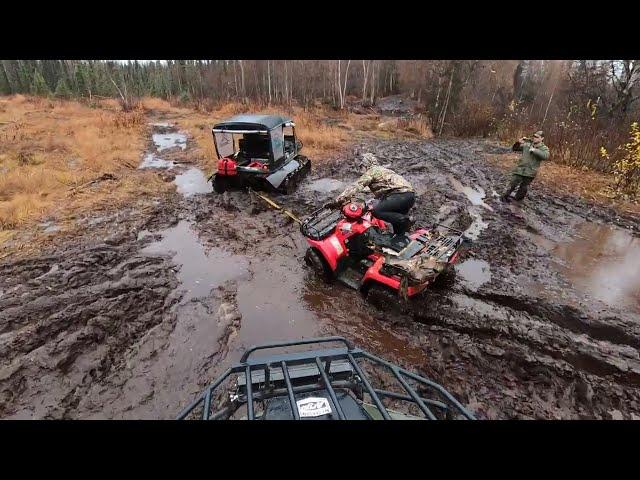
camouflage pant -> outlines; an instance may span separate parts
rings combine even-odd
[[[512,178],[507,190],[504,195],[504,197],[508,197],[517,187],[518,189],[515,196],[515,200],[522,200],[525,196],[528,190],[528,187],[534,179],[534,177],[529,177],[516,174],[512,174]]]

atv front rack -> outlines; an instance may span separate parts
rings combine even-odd
[[[343,216],[341,210],[337,209],[327,209],[323,207],[314,211],[306,218],[302,222],[300,226],[300,230],[303,235],[314,240],[321,240],[333,232],[334,228]]]
[[[406,401],[417,406],[424,418],[434,420],[456,416],[466,419],[475,419],[455,398],[440,385],[395,365],[356,347],[343,337],[328,337],[284,342],[275,342],[249,348],[242,357],[240,363],[228,369],[196,399],[178,415],[177,419],[193,418],[197,408],[202,407],[202,420],[227,419],[246,404],[246,420],[257,420],[254,402],[260,402],[277,397],[288,398],[287,411],[290,406],[293,419],[301,419],[296,400],[298,395],[322,389],[327,392],[333,406],[331,418],[343,420],[349,418],[343,410],[346,391],[358,392],[361,401],[366,391],[373,404],[368,405],[369,417],[390,420],[396,412],[388,411],[382,399],[392,399]],[[367,359],[376,366],[387,368],[405,392],[399,393],[373,387],[357,361]],[[253,353],[260,350],[314,344],[324,344],[338,341],[342,347],[252,358]],[[229,396],[230,400],[220,410],[212,411],[214,393],[232,374],[238,374],[235,392]],[[409,384],[409,380],[416,382],[419,390],[429,389],[437,392],[440,399],[426,398]],[[309,383],[309,378],[314,379],[313,383]]]

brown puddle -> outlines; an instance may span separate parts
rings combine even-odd
[[[341,287],[333,289],[319,289],[310,282],[303,296],[304,302],[325,322],[330,325],[332,331],[351,339],[360,347],[373,353],[377,353],[389,361],[407,365],[425,365],[428,361],[426,354],[422,349],[412,347],[402,335],[394,333],[395,328],[388,319],[380,318],[380,313],[373,309],[358,292],[345,290]]]
[[[180,174],[176,175],[174,182],[176,185],[177,191],[185,197],[189,197],[198,194],[203,194],[211,192],[212,188],[211,184],[209,184],[205,175],[200,169],[193,167]]]
[[[185,303],[194,298],[200,298],[208,296],[210,291],[227,281],[241,278],[247,275],[248,262],[245,257],[230,254],[220,249],[213,248],[205,252],[204,246],[200,242],[196,233],[186,221],[181,221],[177,225],[162,232],[162,240],[151,244],[142,250],[141,254],[173,254],[175,263],[179,265],[178,276],[182,287],[187,291],[182,301]]]
[[[469,287],[475,290],[485,283],[491,280],[491,273],[489,263],[483,260],[473,259],[469,259],[455,266],[456,273],[460,276],[462,281]]]
[[[252,279],[238,286],[237,299],[238,309],[242,316],[241,327],[237,333],[237,339],[227,360],[238,361],[244,350],[253,345],[271,342],[320,336],[317,316],[300,299],[305,279],[302,271],[297,265],[293,265],[295,258],[290,258],[282,263],[271,263],[266,260],[252,261]],[[294,351],[289,348],[283,351]]]
[[[577,288],[611,306],[634,311],[640,314],[640,239],[634,237],[625,231],[620,229],[601,224],[587,222],[578,226],[579,234],[575,241],[556,245],[550,252],[561,260],[560,267],[561,272],[574,283]]]

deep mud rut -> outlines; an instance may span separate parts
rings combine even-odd
[[[419,187],[415,215],[423,222],[442,221],[466,230],[474,242],[459,264],[455,278],[426,292],[405,315],[376,309],[347,287],[324,285],[304,264],[305,243],[295,224],[244,192],[210,193],[204,174],[189,161],[192,142],[163,119],[154,119],[153,136],[141,165],[176,183],[176,193],[160,198],[144,213],[133,209],[88,223],[85,235],[64,239],[38,256],[0,260],[0,418],[173,418],[201,389],[255,343],[333,334],[345,335],[361,347],[443,384],[480,418],[633,418],[640,415],[640,297],[638,221],[557,193],[533,183],[530,195],[521,206],[498,203],[494,193],[504,186],[504,175],[483,161],[483,155],[506,153],[506,149],[481,140],[446,140],[415,142],[365,142],[312,172],[293,195],[275,199],[302,216],[356,178],[348,159],[369,150]]]

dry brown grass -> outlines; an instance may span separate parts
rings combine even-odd
[[[260,107],[253,105],[244,105],[240,103],[229,103],[205,112],[192,109],[187,109],[159,103],[152,103],[154,112],[163,114],[169,119],[177,124],[179,128],[185,130],[194,138],[199,148],[193,152],[193,157],[203,168],[210,169],[214,168],[216,160],[212,136],[210,129],[212,125],[229,117],[241,113],[254,113],[290,115],[296,123],[296,133],[304,146],[303,153],[315,161],[322,161],[349,143],[350,136],[347,130],[342,126],[328,124],[326,113],[319,111],[311,111],[296,107],[285,109],[273,107]],[[146,107],[149,103],[143,102]],[[339,122],[341,117],[335,119]]]
[[[159,98],[149,97],[145,97],[141,99],[142,107],[147,110],[167,110],[171,108],[171,106],[169,102],[165,100]]]
[[[570,194],[579,196],[596,204],[613,207],[630,214],[640,214],[640,204],[621,200],[615,193],[613,176],[586,169],[580,169],[562,164],[550,162],[545,162],[541,167],[535,181],[540,182],[548,186],[555,191],[562,194]],[[515,165],[518,158],[518,153],[508,155],[487,155],[487,160],[508,173]]]
[[[210,128],[215,123],[237,114],[246,113],[279,114],[291,116],[296,124],[296,134],[303,143],[303,153],[315,163],[331,160],[333,155],[347,147],[359,137],[366,135],[382,138],[431,138],[433,134],[427,123],[418,118],[405,121],[395,118],[382,118],[378,115],[358,115],[354,113],[341,112],[321,107],[305,108],[299,107],[265,106],[233,102],[211,107],[208,111],[196,108],[184,108],[156,99],[143,99],[142,103],[144,107],[166,116],[191,135],[196,141],[199,147],[193,152],[194,158],[203,168],[210,170],[215,168],[216,157]]]
[[[145,142],[146,127],[144,114],[140,109],[125,113],[106,101],[96,109],[76,102],[17,96],[0,98],[0,231],[9,231],[36,220],[43,215],[61,211],[88,208],[105,200],[105,196],[128,195],[141,186],[127,185],[126,174],[137,167]],[[111,173],[118,178],[115,186],[111,180],[108,193],[92,186],[90,195],[77,195],[79,188],[106,173]]]

